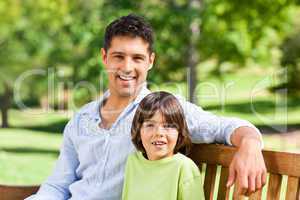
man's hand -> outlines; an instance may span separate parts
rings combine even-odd
[[[239,184],[238,193],[244,195],[249,195],[257,190],[261,189],[265,185],[266,181],[266,169],[264,161],[261,150],[261,146],[262,142],[257,135],[258,135],[254,129],[247,127],[238,128],[232,136],[232,141],[233,145],[238,146],[238,150],[234,156],[229,168],[229,175],[227,183],[227,187],[231,186],[236,182]]]

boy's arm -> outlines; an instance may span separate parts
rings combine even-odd
[[[26,200],[41,200],[39,199],[48,200],[62,200],[70,198],[69,185],[77,179],[75,171],[79,163],[76,151],[73,143],[71,139],[71,135],[75,133],[76,131],[74,120],[70,120],[66,126],[64,130],[63,143],[60,150],[60,154],[53,172],[51,176],[42,184],[38,192],[34,195],[27,198]]]
[[[179,186],[179,196],[178,200],[198,200],[205,199],[204,196],[203,186],[202,184],[201,177],[199,176],[193,178]]]
[[[181,173],[179,181],[178,198],[178,200],[196,200],[205,199],[204,196],[203,186],[202,181],[202,177],[198,167],[197,166],[192,160],[189,159],[184,162],[184,164],[181,168]]]

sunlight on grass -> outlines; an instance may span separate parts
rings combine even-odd
[[[50,134],[52,133],[34,131],[21,129],[0,129],[0,183],[11,184],[23,184],[27,185],[34,184],[39,184],[48,177],[53,168],[55,161],[57,158],[59,150],[58,150],[61,143],[62,135],[60,134]]]
[[[63,129],[68,120],[73,114],[67,111],[59,112],[50,111],[46,113],[40,109],[34,109],[22,111],[11,109],[9,113],[9,120],[12,128],[6,129],[0,129],[0,183],[11,184],[40,184],[51,172],[58,154],[61,143]],[[216,114],[224,116],[233,116],[248,120],[256,125],[272,127],[275,124],[300,124],[300,105],[297,100],[289,100],[286,112],[281,112],[285,110],[278,110],[275,96],[265,90],[256,95],[252,102],[250,96],[252,89],[260,82],[266,78],[264,74],[254,72],[248,73],[226,75],[222,81],[215,78],[207,77],[201,79],[204,84],[197,89],[200,105]],[[300,147],[296,140],[290,139],[277,134],[267,134],[263,136],[265,149],[280,151],[300,152]],[[150,88],[154,90],[165,90],[175,94],[187,97],[187,90],[186,83],[168,83]]]

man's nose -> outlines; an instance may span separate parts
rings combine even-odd
[[[133,67],[132,62],[128,57],[127,60],[126,58],[123,66],[122,71],[127,74],[131,73],[133,71]]]

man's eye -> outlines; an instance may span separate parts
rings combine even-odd
[[[117,56],[113,56],[118,59],[122,59],[123,57],[120,55],[115,55]]]
[[[141,61],[144,59],[141,57],[134,57],[134,60]]]

